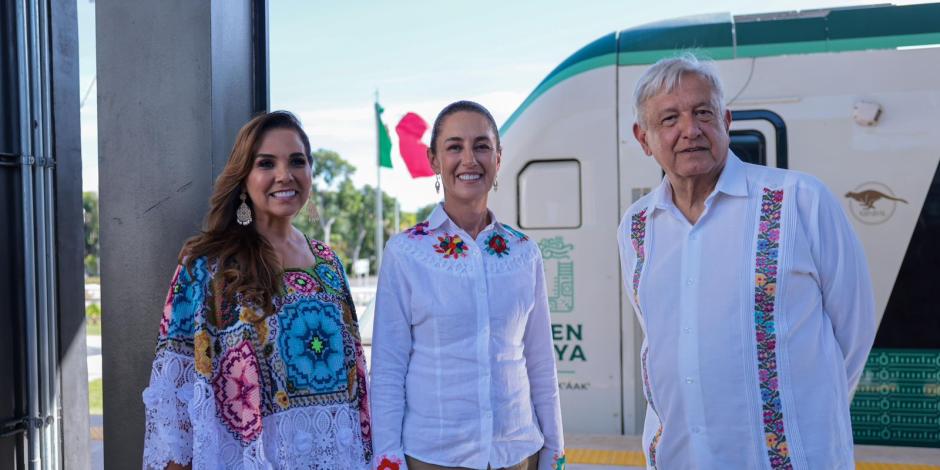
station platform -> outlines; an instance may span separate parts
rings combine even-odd
[[[645,463],[639,436],[581,435],[565,435],[567,469],[572,470],[601,470],[644,469]],[[855,445],[856,466],[857,470],[940,470],[940,448],[895,447],[881,446]]]

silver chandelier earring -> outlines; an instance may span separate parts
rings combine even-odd
[[[441,183],[440,176],[439,174],[435,174],[435,189],[436,193],[440,194]]]
[[[236,214],[236,220],[240,225],[245,226],[249,225],[253,220],[251,211],[249,206],[247,205],[246,200],[247,196],[245,192],[242,192],[240,196],[241,203],[237,209]]]
[[[493,187],[493,191],[498,191],[498,183],[496,178],[494,176]]]

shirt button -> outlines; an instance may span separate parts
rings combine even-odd
[[[688,278],[686,281],[686,285],[688,286],[692,286],[694,284],[694,280],[692,278]]]
[[[694,379],[690,378],[692,377],[687,377],[685,380],[687,384],[692,384],[694,383]]]
[[[696,240],[697,238],[697,234],[693,233],[688,237],[692,240]]]
[[[693,426],[692,428],[692,432],[695,434],[697,434],[701,433],[702,430],[701,427],[697,426]]]
[[[688,327],[684,327],[686,328],[683,328],[683,332],[687,334],[691,333],[692,329]]]

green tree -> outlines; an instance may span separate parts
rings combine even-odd
[[[93,276],[99,275],[98,259],[99,253],[99,223],[98,196],[96,192],[83,192],[84,239],[85,259],[85,267],[86,275]]]
[[[337,200],[337,192],[333,190],[336,181],[347,181],[356,170],[354,166],[340,156],[337,152],[321,148],[311,153],[312,160],[313,196],[307,205],[314,205],[319,217],[312,217],[310,207],[303,209],[294,220],[294,224],[302,231],[329,244],[333,244],[332,228],[339,214],[339,204]]]
[[[433,203],[422,207],[417,210],[415,215],[417,221],[422,221],[426,220],[437,205],[437,203]]]

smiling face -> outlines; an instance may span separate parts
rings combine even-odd
[[[283,218],[292,219],[303,207],[309,196],[312,182],[311,167],[306,155],[304,146],[297,132],[291,129],[276,128],[266,131],[254,157],[252,168],[245,180],[245,187],[252,204],[253,211],[260,224],[274,218]]]
[[[687,73],[682,76],[679,86],[672,92],[662,92],[647,100],[644,105],[645,125],[634,124],[634,134],[647,155],[652,155],[669,177],[671,182],[676,183],[683,179],[708,178],[717,178],[726,160],[730,141],[729,130],[731,115],[729,110],[722,111],[709,82],[696,74]]]
[[[501,153],[498,147],[496,134],[491,124],[486,117],[479,113],[470,111],[459,111],[445,117],[440,129],[440,133],[435,149],[429,149],[428,156],[432,167],[436,173],[440,174],[444,190],[445,200],[470,203],[485,203],[500,165]]]

